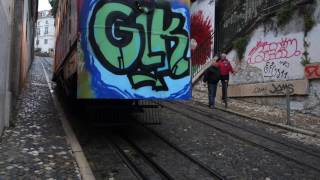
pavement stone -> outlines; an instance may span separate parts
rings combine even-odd
[[[235,99],[228,99],[228,109],[238,113],[245,114],[253,118],[257,118],[261,119],[275,123],[282,124],[286,124],[287,118],[287,111],[283,109],[276,107],[247,102]],[[320,135],[320,117],[315,116],[307,114],[300,113],[295,111],[291,111],[291,116],[290,121],[293,127],[299,128],[314,132]],[[193,100],[207,104],[208,100],[207,89],[202,83],[198,83],[193,90]],[[219,107],[223,107],[222,103],[217,97],[216,99],[217,104]]]
[[[63,129],[48,88],[41,64],[42,59],[36,58],[30,70],[26,84],[18,100],[11,125],[3,134],[0,143],[0,179],[81,179],[78,167],[72,153],[71,148],[67,143]],[[53,62],[47,59],[46,66],[50,66]]]

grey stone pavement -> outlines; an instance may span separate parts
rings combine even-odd
[[[235,113],[244,114],[252,118],[262,119],[269,122],[279,124],[286,124],[287,118],[287,111],[276,107],[269,106],[246,102],[239,100],[233,99],[229,99],[228,106],[227,110]],[[312,115],[305,114],[292,111],[290,121],[293,127],[298,128],[316,133],[320,136],[320,118]],[[208,104],[207,89],[201,81],[194,87],[193,94],[193,99],[196,101]],[[216,98],[217,103],[218,107],[223,108],[223,106],[219,98]]]
[[[11,127],[6,130],[0,140],[0,180],[5,179],[46,179],[50,180],[59,179],[81,179],[79,173],[78,167],[75,161],[70,147],[67,143],[63,129],[48,88],[41,63],[42,59],[36,58],[30,70],[27,82],[18,100],[13,119],[11,123]],[[43,64],[49,69],[52,62],[47,61]]]

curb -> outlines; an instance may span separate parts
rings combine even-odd
[[[319,134],[315,132],[299,128],[287,125],[276,123],[264,120],[260,118],[248,116],[248,115],[235,111],[232,110],[219,107],[215,107],[218,109],[222,111],[238,115],[245,118],[252,120],[261,122],[262,123],[284,129],[298,133],[306,135],[317,138],[320,138],[320,134]]]
[[[41,63],[50,92],[55,107],[57,111],[62,124],[64,130],[66,134],[66,138],[67,142],[71,147],[74,156],[80,171],[81,178],[84,180],[95,180],[95,178],[87,160],[80,144],[76,137],[76,136],[70,124],[64,114],[59,102],[53,92],[54,92],[50,83],[47,72],[46,71],[42,62]]]
[[[95,178],[83,151],[81,146],[76,137],[74,132],[64,114],[60,106],[58,105],[60,104],[55,96],[55,95],[52,94],[53,102],[54,100],[55,107],[57,110],[61,120],[63,128],[66,134],[66,137],[67,141],[70,145],[76,161],[80,170],[80,173],[83,180],[95,180]]]

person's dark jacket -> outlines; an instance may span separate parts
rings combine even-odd
[[[210,66],[205,72],[204,74],[203,81],[206,82],[214,84],[214,83],[218,83],[220,79],[220,72],[219,68],[214,66]]]

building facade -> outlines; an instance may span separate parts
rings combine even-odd
[[[40,11],[38,14],[37,26],[36,30],[35,45],[35,49],[43,53],[52,53],[54,52],[55,42],[55,20],[51,13],[51,11],[46,10],[44,11]]]

